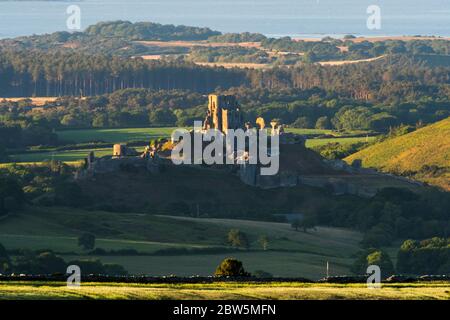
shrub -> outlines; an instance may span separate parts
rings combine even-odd
[[[235,277],[248,277],[251,275],[245,271],[242,262],[236,259],[232,258],[228,258],[224,260],[223,260],[219,266],[217,267],[215,272],[215,276],[220,277],[226,276]]]

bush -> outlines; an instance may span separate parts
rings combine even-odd
[[[215,272],[215,276],[220,277],[226,276],[235,277],[248,277],[251,275],[244,270],[242,262],[236,259],[232,258],[228,258],[224,260],[221,263],[217,268]]]

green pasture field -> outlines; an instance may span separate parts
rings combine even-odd
[[[100,141],[114,143],[123,143],[133,141],[149,141],[152,139],[164,137],[169,137],[176,128],[174,127],[161,127],[159,128],[130,128],[108,129],[95,129],[71,130],[57,131],[58,138],[63,141],[69,141],[77,143],[96,142]],[[309,135],[334,135],[339,136],[340,134],[335,133],[331,130],[311,129],[303,129],[289,128],[285,130],[296,134]]]
[[[14,155],[11,156],[13,162],[24,163],[38,163],[52,160],[56,160],[66,162],[72,162],[81,160],[87,157],[90,152],[93,151],[96,157],[100,157],[108,155],[112,155],[112,148],[92,148],[94,149],[71,150],[48,152],[41,152],[35,153],[33,152]]]
[[[164,137],[170,137],[171,133],[178,128],[170,127],[162,127],[160,128],[132,128],[110,129],[97,129],[75,130],[66,130],[57,132],[58,138],[63,141],[68,141],[77,143],[96,142],[100,141],[114,143],[124,143],[132,141],[149,141],[153,139]]]
[[[325,145],[329,143],[339,143],[344,145],[349,144],[354,144],[362,142],[364,143],[373,141],[377,138],[375,137],[340,137],[336,138],[326,138],[308,139],[305,145],[309,148],[317,147],[320,146]]]
[[[347,284],[287,283],[244,283],[181,284],[148,284],[94,283],[82,283],[80,288],[68,288],[65,283],[55,282],[0,282],[0,299],[26,299],[30,300],[47,299],[104,299],[179,300],[268,300],[272,299],[289,300],[323,300],[327,299],[340,300],[428,300],[435,299],[446,300],[450,299],[449,283],[441,283],[437,282],[421,283],[383,284],[380,289],[371,289],[363,284]]]
[[[57,133],[60,140],[75,143],[101,142],[112,143],[125,143],[135,141],[148,141],[158,138],[169,137],[175,128],[126,128],[124,129],[98,129],[72,130],[60,131]],[[38,163],[51,160],[57,160],[65,162],[72,162],[81,160],[87,157],[90,151],[94,151],[96,156],[100,157],[113,154],[111,148],[93,148],[89,149],[56,151],[33,152],[11,155],[12,162],[25,163]],[[308,139],[306,145],[310,148],[336,142],[344,144],[352,144],[360,142],[369,142],[374,140],[374,137],[342,137],[338,136],[334,138],[320,138]],[[310,129],[298,129],[290,128],[286,131],[309,136],[322,134],[325,135],[340,135],[330,130]],[[136,148],[139,152],[143,150],[143,146]]]
[[[281,223],[220,219],[188,218],[127,213],[117,213],[61,208],[37,208],[33,207],[0,220],[0,242],[9,250],[18,249],[53,250],[67,261],[80,258],[93,259],[99,258],[102,262],[120,263],[132,274],[164,275],[173,274],[182,276],[199,275],[207,276],[212,274],[219,263],[224,259],[231,256],[242,260],[246,268],[251,272],[262,270],[277,276],[319,279],[325,276],[327,260],[330,264],[333,275],[348,274],[361,240],[361,234],[343,229],[318,227],[316,231],[305,232],[295,232],[288,223]],[[91,232],[97,235],[96,247],[108,250],[133,249],[144,255],[104,256],[88,256],[77,246],[77,237],[84,232]],[[239,229],[247,233],[250,243],[249,250],[239,249],[230,251],[226,243],[226,236],[230,229]],[[159,249],[184,248],[198,250],[191,253],[169,252],[164,255],[156,254]],[[257,240],[263,235],[269,238],[268,250],[263,250]],[[201,251],[208,248],[216,249],[211,252]]]

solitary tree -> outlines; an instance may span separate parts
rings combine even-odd
[[[301,219],[297,219],[292,222],[291,226],[297,231],[301,228],[305,234],[308,230],[312,229],[316,229],[317,224],[317,220],[315,216],[311,215],[306,215]]]
[[[85,250],[92,250],[95,246],[95,239],[96,241],[95,235],[94,235],[90,233],[83,233],[78,239],[78,245],[81,247]]]
[[[248,248],[249,246],[249,242],[246,234],[237,229],[233,229],[229,231],[228,236],[228,242],[231,246],[235,247]]]
[[[315,230],[317,225],[317,220],[315,216],[313,215],[305,215],[300,221],[300,226],[298,226],[304,230],[302,231],[306,233],[308,230],[313,229]]]
[[[246,272],[243,266],[242,262],[234,258],[228,258],[224,260],[223,260],[220,265],[216,268],[215,275],[215,276],[220,277],[225,276],[238,277],[238,276],[247,277],[251,275],[247,272]]]
[[[269,241],[268,237],[266,235],[262,235],[258,240],[259,243],[265,252],[268,249]]]
[[[301,223],[299,219],[297,219],[293,221],[292,222],[291,226],[294,230],[295,228],[295,231],[298,231],[299,227],[300,229]]]

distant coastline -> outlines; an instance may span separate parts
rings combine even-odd
[[[145,1],[60,0],[0,0],[2,13],[0,24],[0,38],[11,38],[24,36],[48,34],[59,31],[67,31],[66,24],[68,16],[66,12],[67,6],[75,3],[82,9],[81,31],[88,26],[104,21],[128,20],[132,22],[151,21],[163,24],[169,24],[206,27],[226,33],[237,33],[246,31],[263,34],[269,37],[278,38],[288,36],[292,38],[320,39],[329,36],[339,39],[348,34],[358,37],[378,37],[385,36],[394,37],[419,35],[449,37],[450,33],[448,26],[450,19],[442,5],[441,0],[430,0],[425,4],[416,0],[400,0],[384,4],[387,13],[381,30],[368,30],[366,24],[367,15],[359,0],[347,0],[345,5],[328,2],[319,2],[307,0],[298,0],[294,2],[290,0],[264,1],[259,5],[246,1],[222,1],[196,0],[186,5],[186,0],[166,0],[155,5]],[[214,12],[214,16],[207,13]]]

